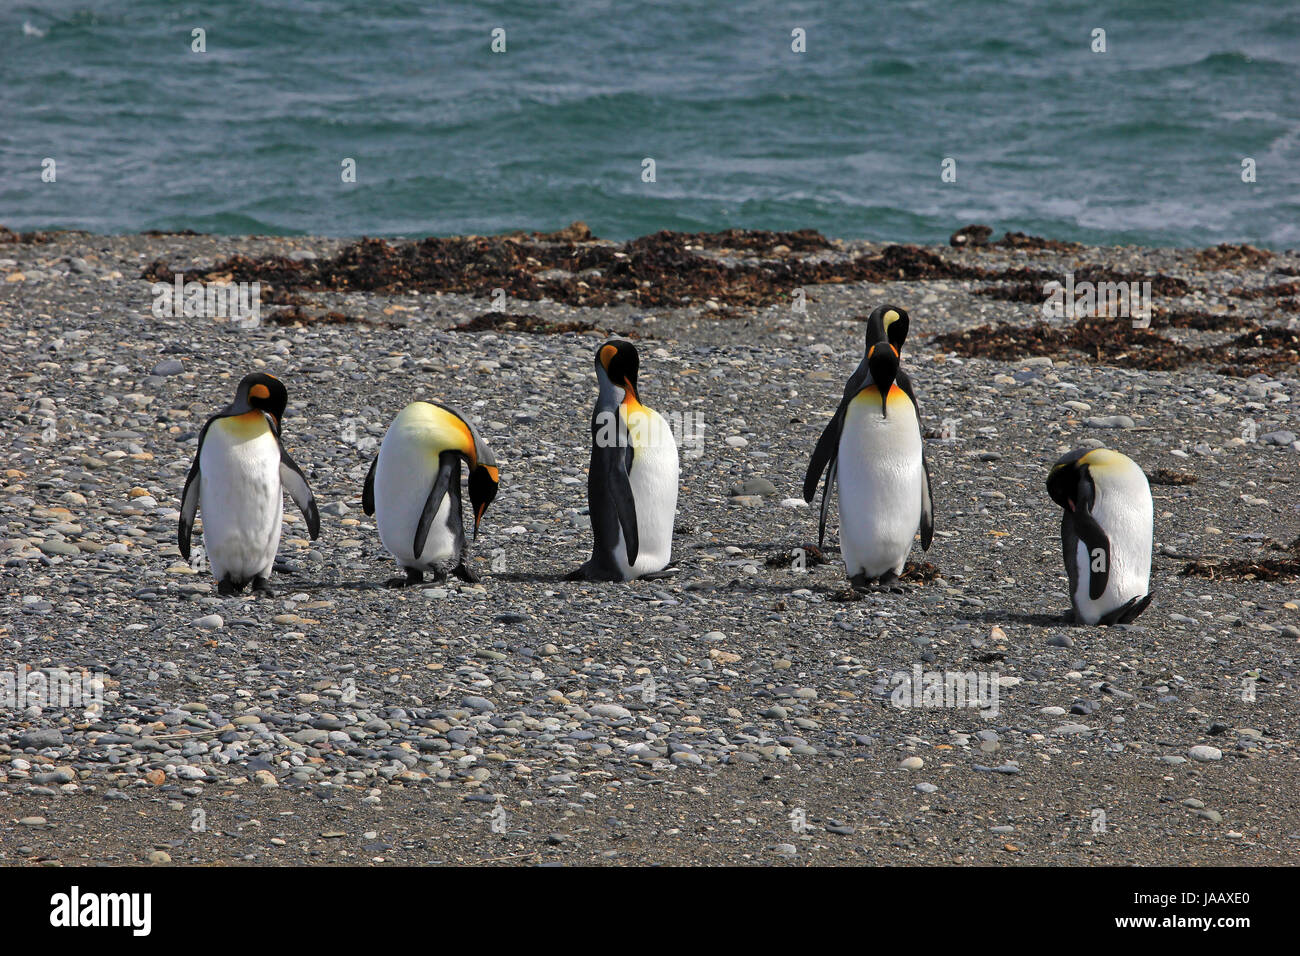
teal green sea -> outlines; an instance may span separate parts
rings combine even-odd
[[[863,3],[558,0],[554,4],[316,0],[52,0],[0,5],[0,223],[18,230],[65,227],[104,232],[179,229],[238,234],[417,235],[555,228],[581,218],[599,235],[622,239],[660,229],[814,228],[833,236],[936,242],[969,222],[1088,242],[1188,246],[1243,240],[1279,249],[1300,245],[1300,4],[1265,0],[1119,3],[940,0]],[[203,30],[205,53],[192,50],[194,30]],[[46,159],[54,160],[54,183],[41,179]],[[504,52],[493,52],[494,30],[504,31]],[[343,181],[348,159],[355,160],[355,182]]]

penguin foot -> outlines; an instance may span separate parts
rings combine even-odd
[[[457,567],[452,570],[453,575],[468,583],[478,583],[480,579],[468,566],[463,560]]]
[[[651,572],[640,575],[641,580],[655,580],[669,578],[675,576],[680,573],[680,569],[674,566],[670,566],[655,572]]]
[[[268,597],[274,597],[275,593],[271,586],[267,577],[259,576],[255,576],[251,583],[251,590],[256,595]]]
[[[218,581],[218,595],[224,597],[234,596],[242,592],[242,585],[237,586],[228,576]]]
[[[850,577],[850,584],[856,590],[868,593],[884,593],[903,594],[907,593],[907,589],[902,585],[901,580],[896,573],[891,571],[877,578],[868,578],[863,571]]]
[[[596,564],[592,561],[588,561],[565,576],[565,580],[606,581],[622,581],[623,577],[617,569],[609,569]]]
[[[877,582],[880,588],[894,594],[903,594],[908,593],[909,588],[905,586],[897,572],[891,570],[880,576]]]
[[[385,582],[385,586],[389,588],[401,588],[422,583],[424,579],[423,572],[417,569],[409,568],[405,568],[405,577],[396,577],[389,579]]]
[[[1099,619],[1098,624],[1107,626],[1130,623],[1138,617],[1151,602],[1153,595],[1149,593],[1142,597],[1134,597],[1123,605]]]

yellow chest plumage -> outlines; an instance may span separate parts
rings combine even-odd
[[[218,428],[233,441],[241,442],[255,439],[270,432],[270,426],[264,413],[260,411],[254,410],[238,415],[219,418],[213,423],[213,427]]]

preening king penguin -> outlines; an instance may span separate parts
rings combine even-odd
[[[184,486],[177,540],[183,557],[190,560],[192,531],[197,511],[203,510],[203,547],[221,595],[237,594],[250,581],[255,591],[267,592],[281,533],[284,491],[288,493],[304,514],[311,539],[319,537],[319,512],[306,478],[281,444],[281,421],[287,405],[287,388],[276,378],[266,373],[252,373],[241,379],[233,402],[207,420],[199,436],[198,447]]]
[[[363,509],[366,515],[376,515],[381,542],[405,571],[405,577],[388,580],[389,587],[420,583],[426,571],[442,581],[450,572],[469,583],[478,580],[467,564],[469,552],[462,521],[461,466],[463,460],[469,467],[468,485],[476,539],[480,522],[499,485],[499,466],[492,450],[468,418],[450,406],[420,400],[407,405],[394,419],[383,439],[363,486]]]
[[[875,309],[868,318],[864,358],[849,379],[840,404],[817,442],[804,480],[804,499],[811,504],[823,472],[827,473],[819,519],[819,547],[824,541],[829,503],[835,484],[839,482],[840,541],[847,574],[855,587],[865,587],[874,582],[889,586],[901,573],[918,527],[923,550],[929,550],[933,535],[933,514],[929,466],[924,453],[917,402],[910,378],[900,367],[900,357],[910,321],[904,309],[886,305]]]
[[[1153,532],[1153,504],[1147,479],[1141,468],[1127,456],[1105,448],[1077,449],[1059,459],[1050,471],[1046,486],[1052,499],[1064,509],[1061,528],[1062,550],[1076,622],[1107,625],[1131,623],[1152,600],[1149,588]]]
[[[568,577],[596,580],[628,580],[662,571],[670,562],[679,480],[679,462],[676,442],[666,421],[657,412],[641,403],[638,391],[639,356],[633,343],[612,339],[596,348],[595,365],[599,391],[592,419],[592,449],[588,481],[588,501],[594,539],[592,557]]]

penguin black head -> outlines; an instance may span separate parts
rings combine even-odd
[[[623,340],[610,340],[597,348],[596,354],[596,366],[605,373],[612,383],[626,390],[630,397],[636,398],[637,377],[639,369],[639,357],[636,347],[630,342]]]
[[[888,396],[899,371],[899,355],[896,347],[889,343],[881,341],[869,346],[867,354],[867,364],[873,382],[880,394],[883,416],[887,417]]]
[[[280,380],[270,374],[258,372],[246,375],[239,384],[234,401],[228,412],[237,416],[256,409],[270,414],[275,424],[276,432],[279,432],[283,415],[287,406],[287,390]]]
[[[474,538],[478,535],[479,524],[488,506],[496,496],[499,484],[499,471],[494,458],[489,462],[480,459],[470,472],[468,480],[468,488],[472,510],[474,515]]]
[[[1052,466],[1047,481],[1047,488],[1053,501],[1066,510],[1073,512],[1077,510],[1078,502],[1077,497],[1081,479],[1088,476],[1088,466],[1082,460],[1093,448],[1080,448],[1072,451],[1061,458]]]
[[[906,311],[896,306],[886,304],[878,307],[870,314],[867,321],[866,340],[868,348],[875,343],[887,340],[900,355],[909,330],[909,317]]]

